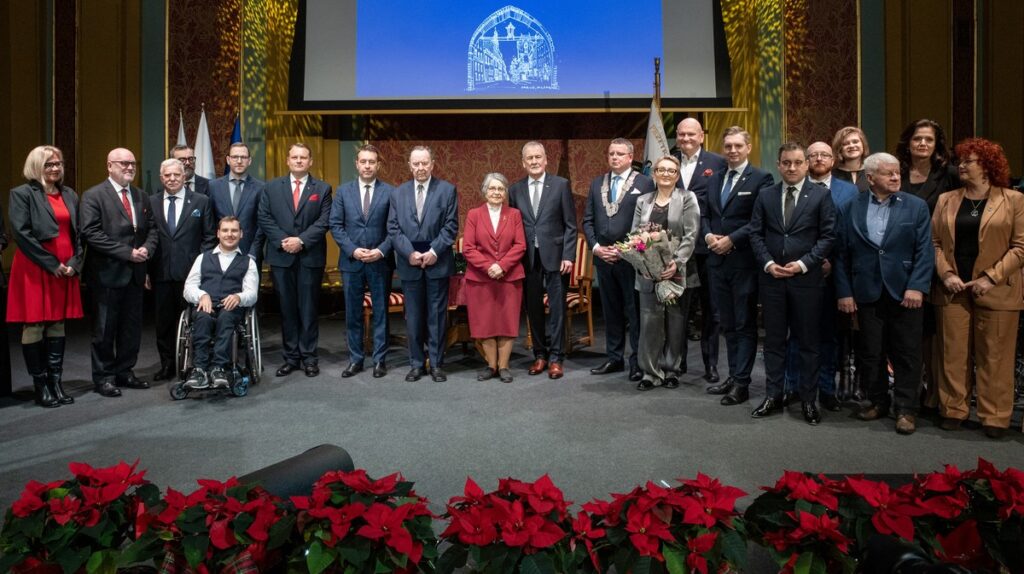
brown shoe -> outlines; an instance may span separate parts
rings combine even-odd
[[[907,435],[913,434],[916,429],[916,418],[914,415],[906,414],[902,414],[898,416],[895,427],[898,434]]]
[[[528,374],[532,376],[538,375],[544,372],[547,368],[548,364],[546,360],[539,358],[538,357],[531,365],[528,370]]]
[[[954,431],[959,430],[963,421],[959,419],[949,418],[943,418],[939,426],[943,430],[950,431]]]
[[[560,379],[563,375],[563,368],[561,363],[555,362],[551,362],[548,367],[548,375],[550,379]]]
[[[857,418],[863,421],[871,421],[879,419],[887,415],[886,409],[885,409],[876,405],[872,405],[863,409],[857,414]]]

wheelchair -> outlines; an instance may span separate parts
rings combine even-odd
[[[259,382],[262,369],[262,358],[258,315],[253,307],[247,308],[243,319],[238,325],[233,335],[234,341],[232,347],[232,367],[228,375],[229,383],[227,387],[213,385],[205,389],[193,389],[185,386],[185,382],[194,366],[194,353],[192,341],[193,314],[196,312],[195,307],[190,307],[181,312],[177,330],[176,363],[178,381],[169,387],[170,396],[175,400],[183,400],[192,392],[205,392],[216,391],[225,392],[236,397],[242,397],[247,394],[250,386]]]

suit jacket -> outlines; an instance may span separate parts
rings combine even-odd
[[[455,185],[432,176],[426,192],[423,208],[422,221],[417,220],[415,200],[415,180],[406,181],[391,193],[388,220],[388,232],[396,255],[397,271],[400,278],[406,281],[417,281],[425,275],[433,280],[454,275],[455,269],[452,247],[458,235],[458,195]],[[407,258],[415,251],[425,253],[432,249],[438,258],[435,264],[424,269],[410,265]]]
[[[836,246],[834,252],[835,264],[833,268],[837,298],[852,297],[859,303],[874,303],[880,299],[884,291],[893,299],[902,300],[906,290],[916,290],[928,294],[934,269],[934,249],[931,243],[931,217],[925,201],[906,192],[899,192],[890,197],[890,210],[885,232],[879,245],[870,238],[867,228],[867,215],[872,193],[860,193],[839,218]]]
[[[668,201],[667,227],[672,236],[679,239],[680,243],[673,256],[679,274],[684,276],[682,284],[686,289],[700,286],[696,263],[692,257],[699,232],[700,213],[697,199],[694,193],[677,187]],[[649,222],[658,192],[651,192],[640,197],[637,201],[632,224],[633,229],[644,223]],[[649,293],[654,291],[655,283],[637,271],[635,287],[637,291]]]
[[[629,189],[622,185],[618,197],[618,211],[609,218],[603,203],[602,188],[605,183],[609,184],[612,173],[608,172],[594,179],[590,188],[582,223],[586,239],[591,251],[596,245],[611,246],[616,242],[622,241],[632,228],[632,222],[639,197],[656,189],[654,183],[649,177],[638,173]],[[595,265],[602,266],[609,265],[595,256],[594,261]]]
[[[762,190],[769,188],[775,183],[771,174],[748,163],[740,174],[735,179],[726,204],[722,206],[721,191],[728,172],[728,166],[723,170],[715,173],[707,184],[706,198],[701,202],[701,241],[707,234],[728,235],[735,248],[729,254],[721,255],[710,252],[706,263],[712,267],[724,266],[735,268],[756,268],[756,263],[749,239],[753,211],[755,203]]]
[[[0,207],[0,254],[7,246],[8,242],[5,230],[4,217],[3,219],[2,207]],[[0,289],[6,288],[6,277],[3,269],[2,258],[0,258]]]
[[[193,192],[208,196],[209,192],[209,185],[211,180],[197,174],[194,177],[194,189],[192,189]]]
[[[10,196],[9,214],[12,236],[19,249],[30,261],[48,272],[56,272],[60,265],[64,264],[81,273],[84,260],[78,226],[78,196],[71,188],[64,186],[61,189],[62,198],[70,214],[71,240],[74,250],[74,256],[66,262],[59,261],[57,257],[43,247],[42,243],[56,238],[59,234],[59,227],[53,210],[40,183],[35,180],[11,189]]]
[[[835,209],[828,190],[805,179],[790,221],[783,224],[782,194],[786,184],[781,182],[759,193],[754,208],[749,239],[758,264],[762,269],[771,261],[779,265],[801,260],[808,271],[790,279],[795,286],[823,286],[822,261],[831,254],[834,239]]]
[[[164,189],[149,196],[151,207],[159,237],[157,251],[148,262],[148,271],[151,281],[160,282],[167,281],[184,282],[195,260],[202,251],[212,249],[217,243],[214,220],[209,198],[196,192],[186,192],[181,204],[176,206],[178,217],[174,235],[170,234],[164,204]]]
[[[231,200],[231,175],[226,176],[209,181],[208,191],[212,209],[215,228],[222,217],[232,215],[238,218],[243,234],[239,246],[242,253],[250,255],[262,254],[265,241],[265,236],[258,223],[258,216],[259,204],[266,183],[246,173],[237,214],[234,209]]]
[[[326,267],[326,249],[325,236],[329,227],[329,220],[332,204],[332,189],[330,185],[309,175],[300,197],[297,210],[294,204],[292,178],[288,175],[271,180],[262,191],[258,208],[258,222],[267,239],[266,250],[266,260],[271,266],[290,267],[297,259],[303,267]],[[287,253],[281,246],[282,240],[288,237],[299,237],[304,245],[297,254]]]
[[[90,281],[104,288],[121,288],[131,284],[144,285],[147,264],[131,262],[132,249],[145,247],[152,258],[158,247],[158,235],[148,197],[136,187],[130,185],[129,190],[137,225],[134,226],[111,182],[107,180],[87,190],[82,196],[79,211],[79,228],[82,241],[86,248],[85,269]]]
[[[526,245],[522,215],[518,209],[506,206],[502,207],[497,230],[492,225],[487,204],[468,210],[463,237],[463,253],[467,261],[466,280],[484,283],[494,282],[487,273],[487,269],[496,262],[506,272],[499,282],[511,282],[525,279],[525,272],[521,262],[526,251]]]
[[[836,212],[837,223],[852,203],[859,195],[859,189],[853,184],[844,180],[833,177],[831,181],[830,189],[831,195]]]
[[[558,272],[562,261],[575,261],[576,256],[577,230],[575,204],[568,180],[559,176],[546,173],[537,215],[533,213],[529,175],[512,184],[509,190],[509,204],[520,211],[522,220],[527,248],[526,263],[530,269],[539,264],[546,272]],[[535,252],[533,248],[535,241],[540,255],[540,261],[534,261]]]
[[[695,192],[699,205],[708,200],[710,187],[711,179],[720,172],[727,171],[728,164],[724,157],[706,150],[702,147],[698,155],[697,163],[688,185],[684,185],[682,176],[677,183],[677,187]],[[698,233],[695,250],[697,254],[705,255],[710,253],[702,233]],[[677,148],[673,150],[673,154],[677,159],[681,159],[683,153]],[[721,189],[720,183],[717,189]]]
[[[918,190],[911,192],[916,196],[925,200],[929,209],[929,213],[933,213],[938,200],[939,196],[947,191],[959,188],[962,185],[956,168],[950,164],[943,168],[930,170],[926,180]],[[910,190],[909,169],[902,171],[900,190]]]
[[[980,307],[997,310],[1016,310],[1024,308],[1021,268],[1024,263],[1024,195],[1011,189],[992,187],[981,218],[979,233],[979,251],[971,277],[977,278],[984,274],[996,285],[982,297],[974,299],[974,303]],[[939,197],[932,219],[932,240],[934,245],[936,274],[940,281],[932,291],[931,301],[937,305],[945,305],[950,303],[954,295],[945,288],[942,279],[951,273],[957,274],[954,252],[955,242],[955,221],[966,191],[961,188],[943,194]]]
[[[366,264],[352,257],[356,248],[379,249],[384,256],[372,265],[388,265],[392,254],[392,246],[387,227],[387,222],[391,198],[394,188],[390,185],[378,179],[375,183],[368,214],[365,218],[362,209],[362,197],[363,191],[358,179],[346,183],[340,186],[334,200],[329,221],[331,232],[340,249],[338,267],[344,272],[358,272]]]

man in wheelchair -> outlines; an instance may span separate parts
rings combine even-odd
[[[258,272],[255,261],[242,253],[238,247],[242,234],[239,220],[233,216],[224,216],[218,223],[217,236],[220,245],[197,256],[185,283],[184,298],[195,307],[192,329],[194,368],[185,384],[187,388],[198,390],[229,385],[228,374],[232,369],[232,335],[245,316],[246,309],[255,305],[258,294]]]

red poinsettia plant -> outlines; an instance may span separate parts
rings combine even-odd
[[[617,572],[715,573],[729,570],[742,571],[746,560],[745,526],[735,507],[736,500],[747,493],[699,473],[695,479],[678,479],[679,487],[660,486],[651,482],[628,493],[612,495],[611,502],[597,500],[584,504],[581,516],[585,516],[592,532],[595,527],[605,533],[602,539],[585,541],[594,569],[601,573],[613,565]]]
[[[283,547],[292,534],[295,519],[281,499],[257,485],[240,483],[233,477],[224,482],[206,479],[198,479],[199,489],[187,495],[170,488],[162,499],[139,515],[136,528],[139,534],[137,545],[150,546],[156,541],[162,542],[164,554],[161,572],[168,574],[192,572],[203,574],[221,572],[265,571],[283,562]]]
[[[575,573],[587,556],[582,546],[577,547],[570,535],[574,526],[567,507],[572,503],[565,500],[563,492],[556,487],[547,474],[532,482],[509,478],[501,479],[497,490],[485,493],[472,479],[467,478],[463,495],[450,498],[445,516],[449,523],[440,537],[451,544],[438,561],[438,574],[449,574],[456,569],[466,568],[471,572],[485,572],[489,574],[510,574],[516,572]]]
[[[302,539],[289,559],[290,569],[317,574],[325,571],[352,574],[369,574],[431,572],[437,553],[437,544],[432,525],[433,516],[428,507],[429,501],[415,493],[412,482],[405,481],[400,474],[392,474],[376,480],[369,478],[364,469],[349,472],[332,471],[325,474],[314,484],[311,495],[291,498],[298,512],[297,527]]]
[[[137,461],[130,465],[122,461],[116,465],[105,468],[96,468],[84,463],[70,463],[69,469],[74,478],[43,483],[32,480],[7,512],[0,538],[0,572],[86,572],[90,574],[115,571],[117,567],[128,563],[119,550],[123,542],[131,537],[135,515],[141,506],[159,498],[159,489],[144,479],[145,471],[136,472]]]

